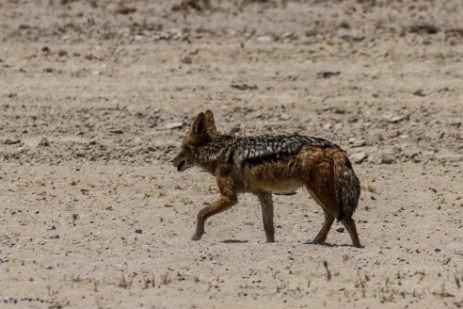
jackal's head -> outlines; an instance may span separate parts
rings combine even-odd
[[[200,151],[200,147],[209,141],[211,135],[217,133],[213,114],[209,109],[205,112],[202,112],[197,115],[193,121],[189,130],[181,145],[176,157],[172,161],[173,165],[177,168],[178,171],[183,171],[195,165],[195,159],[198,155]]]

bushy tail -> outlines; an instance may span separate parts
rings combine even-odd
[[[338,214],[336,219],[340,221],[345,218],[350,219],[357,207],[360,196],[360,184],[359,180],[355,174],[350,161],[347,156],[343,151],[339,151],[334,156],[334,167],[335,189],[338,206]]]

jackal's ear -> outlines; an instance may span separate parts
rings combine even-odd
[[[192,129],[193,133],[198,134],[206,132],[206,118],[204,113],[202,112],[201,111],[195,118],[192,125]]]
[[[211,110],[207,110],[205,113],[205,117],[206,127],[207,132],[211,134],[215,134],[217,132],[217,128],[216,127],[213,113]]]

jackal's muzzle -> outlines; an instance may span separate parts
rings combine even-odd
[[[174,165],[177,169],[177,171],[183,171],[185,166],[186,166],[186,161],[184,160],[179,161],[178,163],[174,163]]]
[[[184,171],[189,168],[193,166],[193,164],[186,159],[181,157],[177,157],[172,160],[172,162],[173,166],[180,172]]]

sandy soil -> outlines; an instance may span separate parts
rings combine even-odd
[[[209,10],[200,1],[12,1],[0,0],[0,308],[366,308],[455,308],[463,306],[463,84],[463,4],[460,0],[438,1],[242,1],[212,1]],[[181,175],[169,164],[193,116],[208,108],[213,109],[220,130],[246,134],[294,132],[327,138],[348,150],[364,189],[356,218],[363,249],[352,248],[350,238],[340,225],[334,225],[325,246],[310,244],[324,221],[322,212],[304,191],[289,197],[275,196],[276,244],[266,244],[258,201],[252,195],[243,195],[238,206],[209,220],[203,240],[191,242],[197,211],[217,196],[214,178],[194,168]]]

